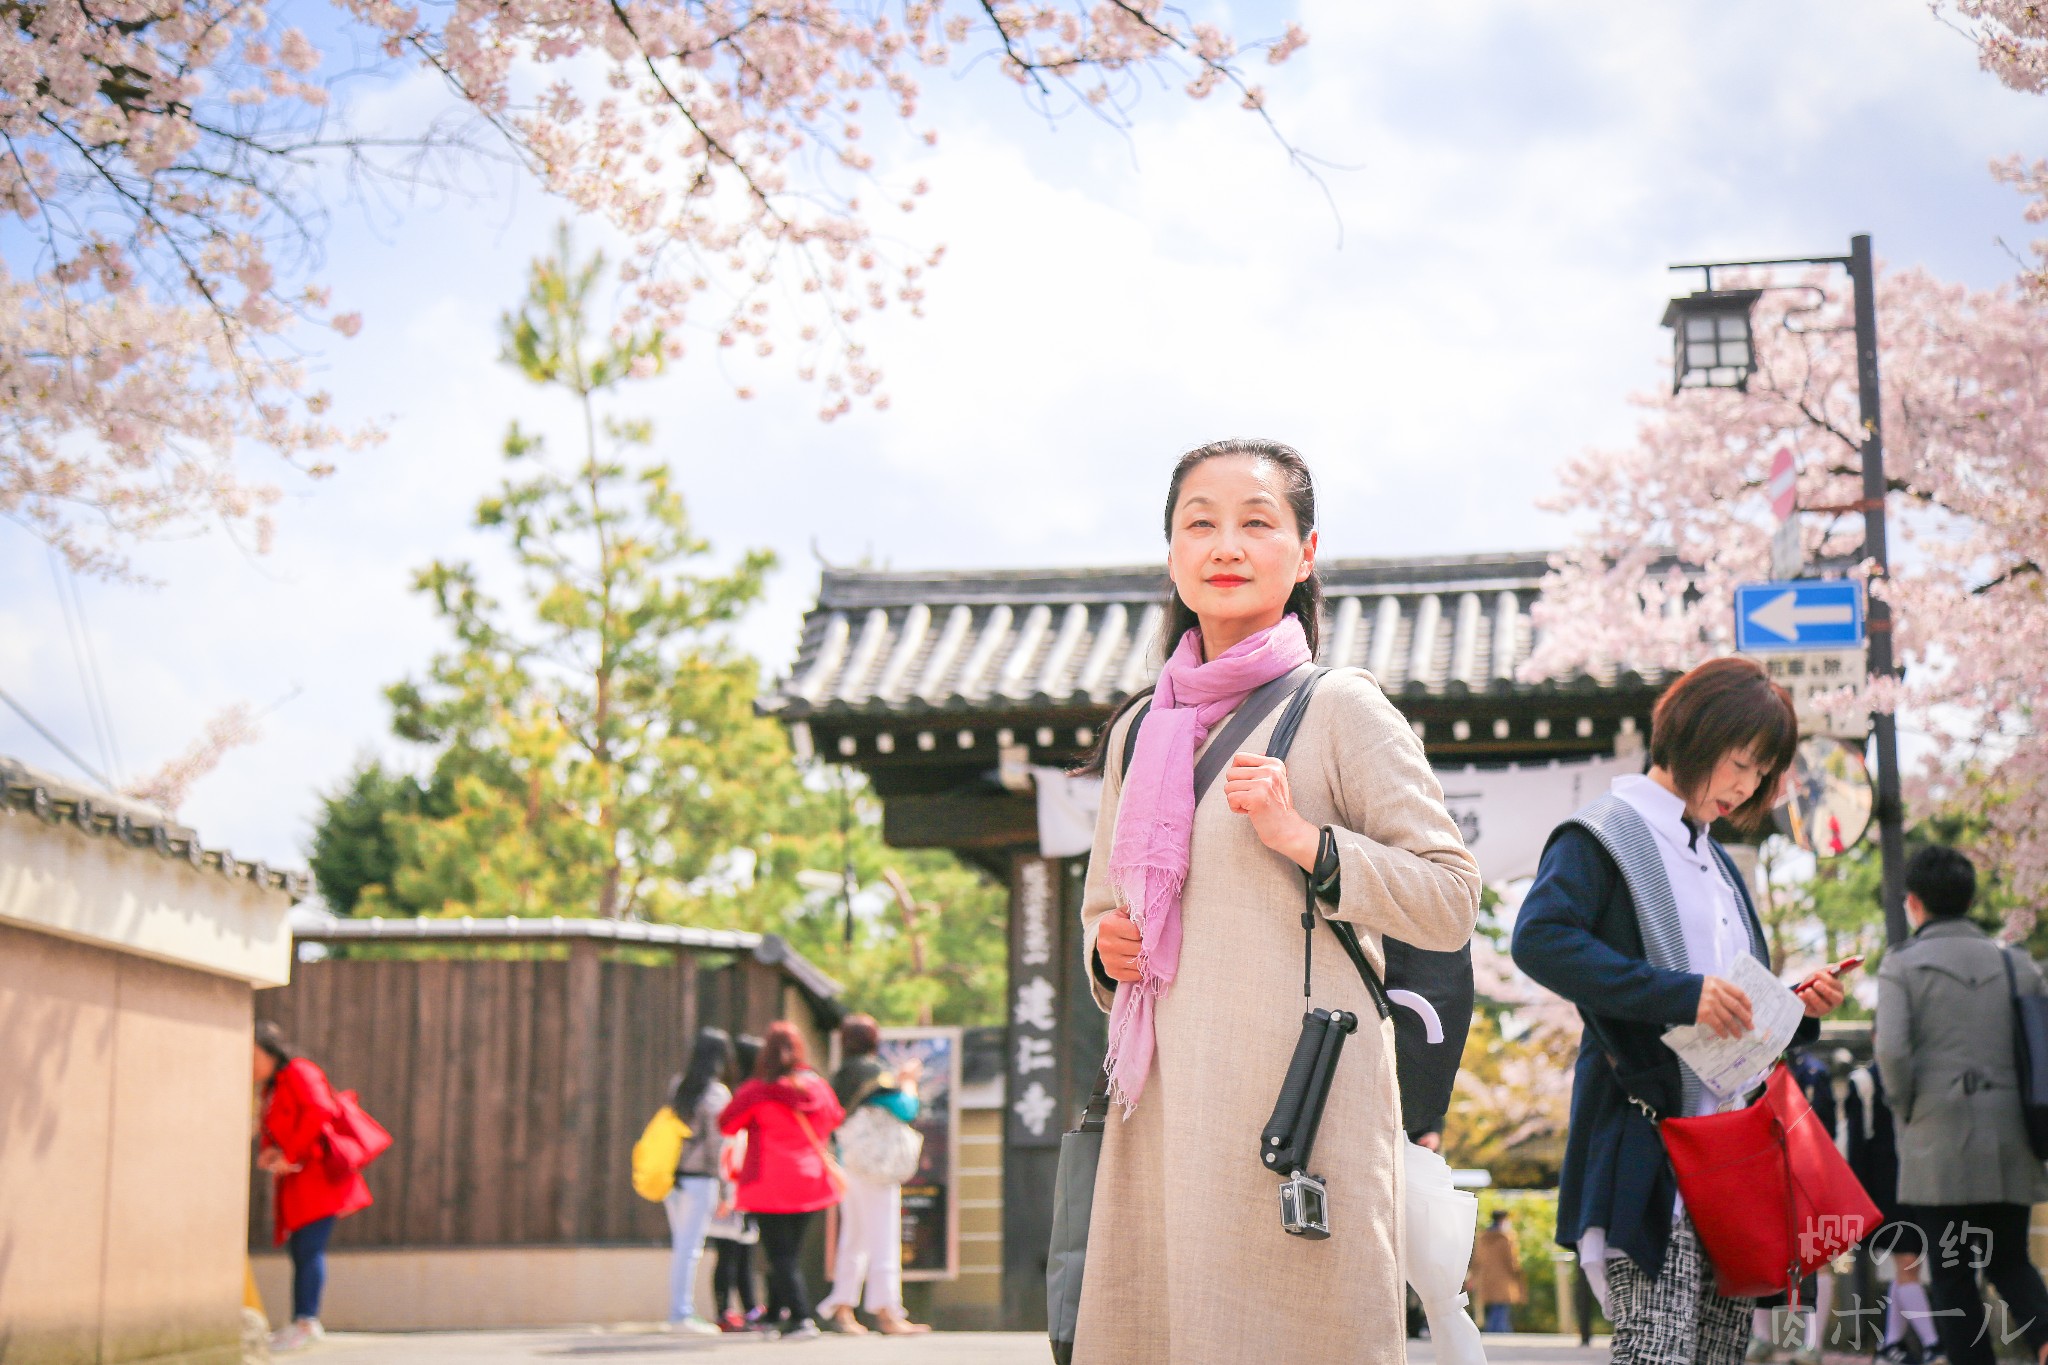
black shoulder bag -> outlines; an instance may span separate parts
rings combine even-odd
[[[2013,1045],[2022,1115],[2030,1148],[2037,1158],[2048,1159],[2048,996],[2019,994],[2010,948],[2001,947],[2001,956],[2007,977],[2012,1010]]]

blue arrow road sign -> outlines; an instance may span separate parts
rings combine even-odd
[[[1862,584],[1846,580],[1799,580],[1740,585],[1735,591],[1736,647],[1739,652],[1827,648],[1851,648],[1862,644],[1865,638]]]

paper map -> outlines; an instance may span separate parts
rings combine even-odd
[[[1789,1044],[1805,1012],[1798,996],[1747,952],[1739,957],[1726,978],[1749,997],[1752,1008],[1752,1029],[1733,1039],[1717,1037],[1696,1025],[1682,1025],[1667,1030],[1662,1039],[1688,1064],[1708,1089],[1722,1100],[1738,1097],[1763,1082],[1778,1057]]]

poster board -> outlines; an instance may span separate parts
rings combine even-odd
[[[916,1127],[925,1138],[917,1175],[901,1187],[902,1263],[904,1281],[954,1280],[960,1275],[958,1186],[962,1047],[961,1030],[956,1027],[883,1027],[878,1056],[893,1071],[909,1058],[917,1058],[924,1068],[918,1092],[923,1105]]]

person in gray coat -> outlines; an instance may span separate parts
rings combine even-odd
[[[2048,1199],[2048,1177],[2031,1150],[2021,1115],[2006,969],[2008,957],[2021,994],[2043,994],[2043,974],[2023,951],[2004,948],[1966,917],[1976,891],[1971,861],[1951,847],[1929,846],[1914,854],[1904,875],[1912,937],[1887,953],[1880,970],[1876,1050],[1898,1127],[1900,1215],[1920,1233],[1937,1331],[1951,1365],[1994,1365],[1993,1343],[2023,1333],[2036,1358],[2048,1363],[2048,1290],[2028,1256],[2030,1206]],[[1986,1313],[1975,1277],[1982,1270],[2006,1304],[2007,1322]]]

